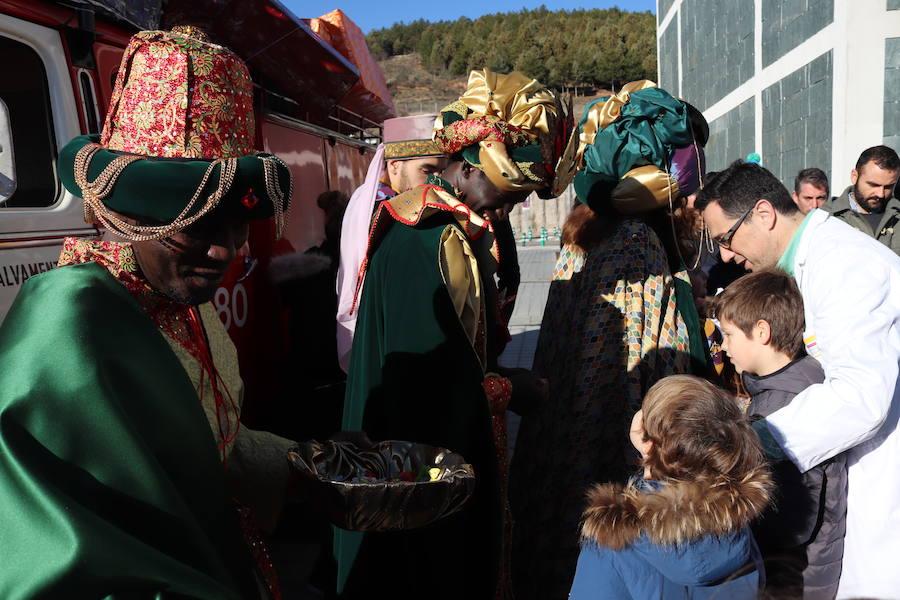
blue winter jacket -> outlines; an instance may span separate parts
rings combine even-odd
[[[660,543],[652,541],[647,529],[656,527],[654,538],[665,539],[669,532],[699,525],[698,533],[703,531],[705,515],[714,514],[715,510],[692,514],[683,503],[685,493],[671,494],[673,502],[659,510],[660,498],[670,494],[655,482],[637,481],[625,488],[612,486],[598,486],[589,495],[595,505],[585,512],[584,540],[569,598],[573,600],[616,600],[693,599],[749,600],[757,598],[764,585],[764,573],[760,554],[747,524],[765,505],[764,495],[733,489],[735,495],[715,494],[709,488],[696,490],[702,502],[719,504],[719,510],[729,512],[732,508],[721,505],[742,498],[732,510],[744,512],[734,520],[745,524],[739,530],[731,532],[699,534],[679,543]],[[653,495],[653,511],[647,511],[647,487]],[[616,503],[623,495],[627,500]]]
[[[652,543],[646,535],[630,546],[618,551],[601,547],[591,542],[584,545],[579,556],[574,581],[569,595],[570,600],[595,600],[712,599],[733,600],[756,599],[762,586],[759,555],[749,529],[721,536],[707,535],[698,540],[678,546],[660,546]]]

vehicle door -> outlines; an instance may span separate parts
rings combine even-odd
[[[62,240],[66,235],[93,235],[97,231],[83,222],[81,200],[64,190],[56,175],[57,150],[80,133],[78,110],[62,40],[57,30],[0,13],[0,64],[4,64],[4,75],[0,80],[0,321],[4,317],[21,286],[28,278],[55,266]],[[84,109],[96,111],[92,105]]]

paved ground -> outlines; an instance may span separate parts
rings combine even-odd
[[[509,367],[531,368],[537,338],[550,284],[550,279],[557,252],[556,247],[521,246],[517,249],[521,273],[521,280],[514,312],[509,324],[512,340],[499,360],[502,365]]]
[[[557,249],[555,244],[551,247],[530,246],[517,248],[521,274],[521,281],[514,311],[509,326],[512,339],[499,359],[500,365],[508,367],[531,368],[538,338],[541,321],[549,289],[552,270],[556,260]],[[507,421],[510,457],[514,449],[520,418],[513,413],[507,412]]]

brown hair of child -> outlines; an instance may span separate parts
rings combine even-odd
[[[652,441],[643,462],[654,479],[683,481],[706,480],[713,482],[722,480],[741,481],[754,477],[766,469],[766,461],[756,434],[734,398],[725,391],[703,379],[688,375],[675,375],[664,378],[651,387],[643,401],[643,425],[645,441]]]
[[[718,535],[743,529],[764,510],[770,499],[771,477],[756,433],[732,396],[703,379],[688,375],[675,375],[664,378],[651,387],[644,399],[642,408],[644,444],[641,448],[648,477],[662,485],[648,489],[635,482],[598,484],[588,492],[588,507],[584,514],[582,538],[612,549],[622,549],[645,533],[653,544],[680,544],[709,534]]]
[[[731,322],[747,336],[751,336],[753,328],[760,320],[766,321],[770,329],[770,346],[794,359],[803,354],[804,311],[802,296],[792,276],[778,269],[764,269],[744,276],[731,283],[724,291],[707,302],[706,307],[708,315],[717,319]]]

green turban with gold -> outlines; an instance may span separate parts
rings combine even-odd
[[[702,165],[702,149],[695,139],[687,104],[675,98],[651,81],[642,80],[628,83],[617,93],[594,101],[587,106],[577,132],[573,135],[566,153],[579,171],[574,176],[575,191],[581,202],[591,204],[593,198],[610,197],[616,210],[624,214],[648,212],[666,205],[684,191],[679,188],[679,165],[672,162],[677,149],[689,148],[688,155],[696,155],[696,162]]]

